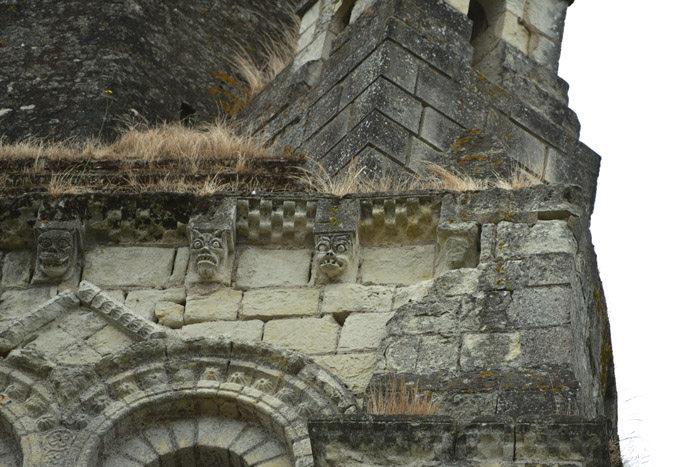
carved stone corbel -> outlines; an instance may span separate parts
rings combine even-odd
[[[80,266],[82,262],[82,250],[83,230],[81,224],[77,221],[38,221],[35,226],[36,252],[35,268],[32,283],[59,283],[73,280],[77,283],[80,273]]]
[[[226,200],[211,214],[203,214],[193,217],[190,221],[187,228],[190,252],[190,259],[185,283],[190,286],[200,283],[219,283],[229,286],[231,282],[234,254],[235,234],[236,200]]]
[[[312,275],[316,283],[339,282],[356,282],[359,263],[359,240],[358,236],[359,202],[355,200],[322,200],[318,206],[314,228],[314,257]]]

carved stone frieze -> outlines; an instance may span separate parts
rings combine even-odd
[[[32,283],[58,283],[77,278],[79,274],[79,267],[81,262],[82,246],[82,228],[79,222],[75,221],[55,222],[46,222],[38,221],[35,227],[36,249],[35,273]]]
[[[389,198],[376,197],[360,200],[360,211],[359,234],[363,244],[386,244],[409,243],[434,239],[440,211],[440,199],[436,197],[415,196],[397,196]]]
[[[165,332],[163,328],[147,320],[114,300],[92,284],[86,281],[81,281],[78,293],[79,299],[95,313],[137,341],[155,338],[161,338],[165,337]]]
[[[237,203],[237,210],[236,227],[238,238],[244,238],[247,243],[258,244],[303,245],[311,242],[317,208],[317,202],[313,200],[299,199],[295,200],[285,199],[266,199],[255,198],[251,199],[239,199]]]

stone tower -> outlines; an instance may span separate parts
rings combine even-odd
[[[354,164],[381,178],[424,173],[430,163],[486,181],[521,173],[538,185],[511,190],[385,192],[342,196],[293,192],[192,194],[156,193],[145,196],[110,193],[51,196],[39,192],[0,199],[0,461],[11,466],[167,466],[522,465],[610,466],[608,445],[616,435],[616,393],[608,317],[589,230],[600,157],[578,140],[579,121],[567,105],[567,84],[556,75],[568,0],[304,0],[294,6],[300,22],[295,59],[240,115],[241,127],[270,146],[300,155],[332,177],[343,177]],[[399,385],[439,402],[435,414],[368,414],[370,396]],[[177,7],[156,0],[124,3],[123,18],[135,19],[138,9],[162,8],[166,17],[178,18]],[[18,135],[31,120],[12,120],[13,107],[0,123]],[[194,84],[161,104],[172,107],[199,88]],[[145,82],[150,67],[134,66]],[[245,15],[258,8],[248,5],[237,14]]]

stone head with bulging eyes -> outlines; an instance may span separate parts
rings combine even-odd
[[[49,230],[38,235],[37,242],[37,248],[38,266],[45,275],[52,278],[59,278],[63,276],[72,265],[74,253],[74,240],[72,232],[64,230]]]
[[[194,260],[199,276],[204,280],[214,280],[219,272],[221,266],[225,264],[229,253],[225,230],[218,230],[211,232],[201,232],[194,228],[190,228],[190,243],[191,255]]]
[[[350,234],[330,234],[316,237],[316,261],[321,273],[332,279],[344,272],[351,260],[353,252],[352,238]]]

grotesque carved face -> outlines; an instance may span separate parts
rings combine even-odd
[[[60,277],[64,275],[71,266],[71,261],[74,251],[73,236],[71,232],[62,230],[50,230],[40,234],[38,238],[38,251],[37,249],[39,267],[46,276],[53,277]]]
[[[350,234],[337,234],[317,237],[316,248],[316,259],[321,272],[331,278],[337,277],[345,270],[351,258],[352,252],[352,240]]]
[[[220,266],[224,264],[228,256],[228,245],[225,236],[225,230],[218,230],[212,233],[208,232],[200,232],[195,229],[191,229],[191,254],[196,264],[197,270],[201,278],[207,280],[215,279]]]

